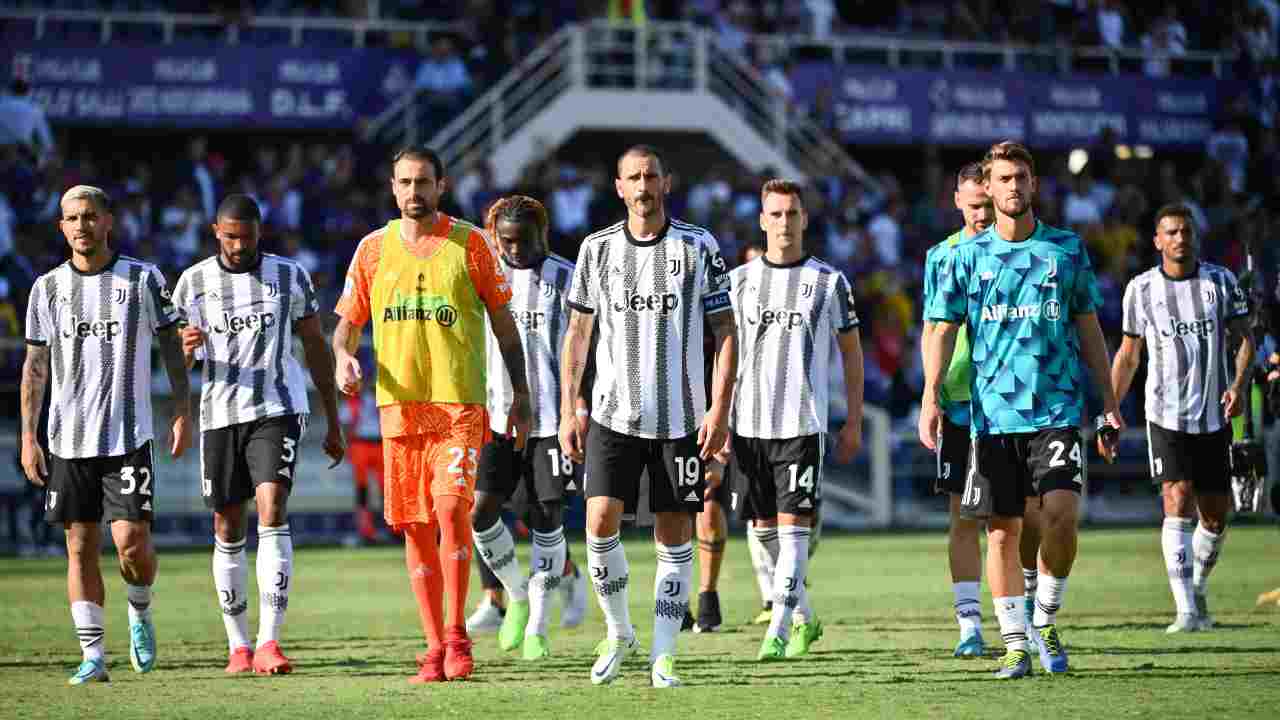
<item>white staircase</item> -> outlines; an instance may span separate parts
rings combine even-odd
[[[785,176],[803,180],[813,175],[842,174],[875,185],[862,168],[829,135],[773,89],[754,67],[737,55],[721,48],[712,33],[687,23],[650,23],[641,29],[627,24],[595,22],[564,27],[509,71],[505,77],[445,126],[429,134],[422,126],[418,98],[408,96],[368,124],[367,137],[390,143],[428,141],[449,168],[459,169],[482,157],[492,163],[498,185],[511,186],[527,166],[544,158],[580,130],[657,131],[703,132],[713,138],[727,153],[753,172],[772,167]]]

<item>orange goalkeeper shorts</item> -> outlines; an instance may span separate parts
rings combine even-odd
[[[384,463],[384,516],[388,525],[397,529],[409,523],[429,524],[433,522],[434,497],[455,496],[464,498],[470,506],[473,502],[480,452],[490,435],[487,413],[479,412],[458,419],[439,433],[414,434],[383,438],[382,442]]]

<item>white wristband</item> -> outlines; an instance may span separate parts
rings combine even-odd
[[[575,417],[589,417],[590,413],[587,409],[583,408],[576,408],[575,411]]]

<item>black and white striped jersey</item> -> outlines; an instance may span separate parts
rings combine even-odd
[[[39,278],[32,290],[27,314],[26,339],[29,344],[49,346],[50,353],[51,389],[48,440],[51,454],[66,459],[117,456],[133,451],[154,437],[151,400],[152,340],[158,331],[175,323],[179,317],[169,297],[163,275],[154,265],[118,254],[99,273],[81,273],[68,260]]]
[[[623,221],[586,237],[581,247],[568,305],[576,311],[596,314],[598,331],[592,410],[593,420],[619,433],[650,439],[680,438],[696,432],[706,411],[707,393],[704,377],[704,315],[731,311],[728,293],[728,274],[715,237],[705,229],[673,219],[653,239],[636,240]]]
[[[514,268],[502,260],[502,268],[511,286],[512,296],[509,306],[523,345],[525,368],[532,406],[532,437],[549,437],[557,435],[560,412],[560,354],[568,322],[568,299],[574,271],[574,263],[551,253],[537,266],[529,268]],[[513,392],[509,374],[495,336],[490,328],[486,341],[487,373],[487,404],[492,430],[505,434]]]
[[[256,265],[242,272],[225,269],[217,255],[206,259],[186,270],[175,285],[174,303],[187,321],[205,331],[200,414],[201,430],[210,430],[269,417],[309,412],[307,386],[302,367],[294,356],[292,338],[297,321],[319,312],[318,298],[308,273],[296,261],[262,252]]]
[[[731,271],[731,298],[738,334],[738,361],[731,426],[738,436],[766,439],[787,439],[827,432],[832,338],[836,333],[850,332],[859,326],[850,284],[843,274],[819,259],[808,256],[789,264],[773,264],[762,256]]]
[[[1145,409],[1147,420],[1168,430],[1200,434],[1216,432],[1227,423],[1219,400],[1230,384],[1229,376],[1233,371],[1228,356],[1227,325],[1230,320],[1248,315],[1248,301],[1232,273],[1221,266],[1201,262],[1196,272],[1184,279],[1170,279],[1159,266],[1136,276],[1127,286],[1123,302],[1123,331],[1126,335],[1145,338],[1148,357]]]

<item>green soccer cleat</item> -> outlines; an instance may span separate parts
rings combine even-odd
[[[605,646],[593,666],[591,672],[591,680],[593,684],[598,685],[608,684],[617,678],[626,659],[639,650],[639,642],[633,637],[627,638],[610,638],[605,641]]]
[[[772,615],[772,602],[767,602],[762,607],[758,614],[753,618],[752,623],[756,625],[767,624],[771,621]]]
[[[1001,660],[999,668],[993,676],[997,679],[1016,679],[1030,676],[1033,672],[1029,653],[1024,650],[1009,650]]]
[[[525,631],[530,614],[530,606],[528,600],[521,601],[511,600],[508,606],[498,633],[499,648],[505,651],[509,651],[519,648],[525,636]]]
[[[137,673],[148,673],[154,668],[156,656],[156,638],[154,626],[150,618],[131,623],[130,628],[130,657],[131,665]]]
[[[800,657],[808,653],[812,644],[818,641],[823,636],[823,627],[821,621],[816,618],[808,622],[795,624],[792,629],[791,637],[786,647],[785,658],[791,658]]]
[[[654,662],[651,669],[651,685],[655,688],[672,688],[679,687],[683,684],[674,673],[674,657],[670,654],[662,654]]]
[[[522,648],[522,658],[527,661],[534,661],[549,657],[550,653],[549,643],[547,637],[542,635],[525,635]]]
[[[90,660],[86,659],[79,666],[76,672],[68,681],[68,685],[80,685],[95,682],[109,682],[109,677],[103,659]]]
[[[763,641],[755,659],[762,662],[780,661],[786,659],[786,644],[781,638],[774,636],[766,636]]]

